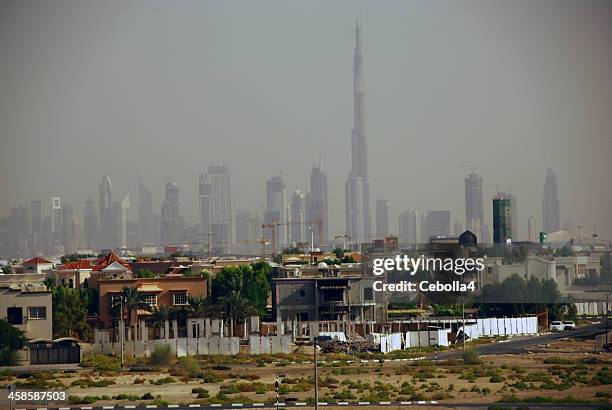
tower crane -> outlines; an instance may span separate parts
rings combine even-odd
[[[274,221],[270,223],[266,224],[262,224],[262,229],[270,228],[272,230],[271,235],[272,253],[275,254],[277,253],[277,246],[276,229],[278,226],[295,225],[300,225],[309,226],[318,225],[319,241],[322,236],[323,228],[323,224],[322,220],[318,219],[313,221],[303,222],[287,222],[281,223]]]

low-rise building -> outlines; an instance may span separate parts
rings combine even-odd
[[[12,282],[4,281],[0,282],[0,319],[4,319],[18,329],[24,332],[25,337],[29,339],[52,339],[52,294],[43,283],[37,280],[27,280],[29,275],[2,275],[5,276],[11,276]],[[35,274],[40,277],[44,275]]]
[[[363,273],[361,264],[339,265],[328,266],[324,261],[316,265],[287,265],[276,268],[272,283],[272,311],[274,320],[290,321],[294,320],[301,321],[368,321],[381,320],[383,308],[382,295],[374,292],[373,284],[377,277]]]
[[[144,294],[146,302],[152,307],[163,305],[170,306],[182,306],[187,305],[187,297],[192,296],[207,296],[207,279],[203,277],[188,277],[171,275],[157,278],[105,278],[97,281],[97,287],[99,294],[99,322],[102,327],[113,327],[113,305],[125,287],[135,288]],[[138,319],[146,319],[151,313],[145,310],[132,313],[132,322]]]
[[[47,270],[52,268],[53,262],[50,261],[41,257],[35,257],[22,263],[23,269],[23,273],[36,273],[40,274],[45,272]]]

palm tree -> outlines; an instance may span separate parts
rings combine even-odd
[[[220,298],[221,303],[224,309],[225,318],[230,320],[230,337],[233,337],[234,331],[234,325],[238,322],[245,319],[255,311],[251,301],[243,296],[242,295],[240,290],[232,290],[229,294]]]
[[[152,310],[152,314],[150,322],[155,329],[157,335],[157,330],[164,329],[163,338],[168,337],[165,333],[165,324],[169,321],[170,315],[170,309],[165,305],[160,305],[159,307],[155,306]],[[160,337],[162,332],[160,330]]]
[[[187,301],[187,312],[188,316],[193,318],[200,319],[205,317],[209,309],[207,298],[203,296],[188,296]],[[199,333],[199,329],[196,333],[196,338],[199,338],[200,331]]]
[[[120,313],[121,318],[127,317],[127,326],[131,326],[131,319],[133,311],[143,310],[150,311],[152,307],[146,301],[146,295],[135,288],[131,287],[124,287],[121,292],[120,299],[114,301],[113,308],[118,312],[122,303],[123,309]],[[134,330],[134,336],[135,334],[135,328]]]

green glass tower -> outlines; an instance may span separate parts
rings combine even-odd
[[[506,244],[508,239],[512,239],[512,199],[507,195],[499,192],[493,199],[493,239],[495,244]]]

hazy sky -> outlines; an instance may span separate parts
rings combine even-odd
[[[157,211],[168,176],[180,184],[182,213],[195,219],[197,175],[209,163],[231,164],[234,209],[260,209],[265,201],[265,179],[281,171],[289,191],[306,188],[312,162],[320,160],[328,175],[331,235],[344,230],[344,183],[350,167],[350,133],[352,125],[352,61],[355,17],[361,17],[364,27],[364,67],[366,86],[366,120],[373,211],[376,196],[391,200],[391,228],[397,232],[397,214],[407,209],[452,209],[452,218],[464,222],[464,177],[473,165],[484,180],[486,218],[490,226],[490,202],[497,185],[518,195],[521,230],[525,235],[528,215],[535,215],[541,225],[541,204],[546,165],[552,166],[558,174],[562,223],[568,220],[612,238],[612,2],[606,0],[470,1],[174,1],[0,1],[0,215],[7,215],[11,207],[41,198],[47,216],[53,195],[73,204],[80,217],[86,196],[97,198],[98,184],[105,172],[112,178],[114,199],[132,194],[132,214],[137,215],[137,182],[139,178],[153,193]]]

